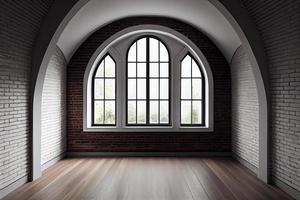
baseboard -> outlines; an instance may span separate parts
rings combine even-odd
[[[66,152],[63,153],[56,157],[48,161],[41,166],[41,170],[43,171],[48,168],[55,164],[59,161],[65,157],[66,157]]]
[[[18,188],[28,182],[28,176],[25,176],[19,179],[7,186],[0,190],[0,199],[1,199]]]
[[[67,152],[66,156],[69,157],[201,157],[199,156],[206,157],[231,157],[231,152]]]
[[[249,162],[244,159],[233,153],[232,152],[232,157],[242,164],[244,166],[250,170],[257,175],[258,173],[258,168]]]
[[[273,176],[272,179],[273,184],[275,185],[282,190],[297,200],[300,199],[300,191],[299,191],[288,185],[282,181],[278,179]]]

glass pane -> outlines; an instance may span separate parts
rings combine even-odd
[[[193,87],[192,93],[193,91],[193,97],[191,98],[196,99],[202,99],[202,79],[193,79],[192,82],[192,89]]]
[[[150,99],[158,99],[158,79],[150,79]]]
[[[158,72],[159,68],[158,69],[159,64],[157,63],[150,63],[150,77],[158,77],[159,75],[159,70]]]
[[[150,62],[158,62],[158,54],[159,56],[158,47],[159,41],[157,39],[151,38],[149,39],[149,43],[150,47],[149,45],[150,57]]]
[[[193,101],[192,112],[192,123],[195,124],[201,124],[202,122],[202,102],[200,101]]]
[[[160,66],[160,77],[169,77],[169,64],[167,63],[161,63]]]
[[[137,98],[140,99],[146,99],[146,79],[140,79],[136,80],[138,81],[137,87],[138,89]]]
[[[136,60],[136,41],[130,48],[128,54],[128,61],[131,62],[135,62]]]
[[[105,59],[105,77],[115,77],[115,63],[112,58],[108,55]]]
[[[103,77],[104,75],[104,61],[102,61],[99,66],[96,73],[96,77]]]
[[[115,101],[105,101],[105,124],[115,124]]]
[[[128,109],[127,107],[128,111],[127,113],[128,123],[131,124],[135,124],[136,122],[136,101],[128,101]]]
[[[136,63],[128,63],[128,75],[126,76],[131,77],[136,77]]]
[[[191,99],[191,79],[181,79],[181,99]]]
[[[168,99],[169,95],[169,80],[167,79],[161,79],[160,82],[160,99]]]
[[[137,123],[141,124],[146,123],[146,101],[138,101],[137,104]]]
[[[128,79],[128,89],[127,87],[128,91],[128,99],[136,99],[136,79]]]
[[[115,99],[115,79],[106,79],[105,82],[105,99]]]
[[[138,63],[137,70],[137,77],[146,77],[146,63]]]
[[[160,123],[169,123],[169,102],[167,101],[161,101],[160,104]]]
[[[201,77],[201,75],[200,70],[198,65],[193,58],[192,63],[192,76],[195,77]]]
[[[158,123],[158,101],[150,101],[150,123]]]
[[[146,38],[144,38],[137,41],[137,47],[138,53],[137,51],[138,57],[138,61],[141,62],[145,62],[146,60]]]
[[[188,54],[183,60],[181,64],[181,77],[191,77],[191,58]]]
[[[102,101],[95,101],[94,104],[94,123],[97,124],[103,124],[104,122],[104,107],[103,109],[104,102]]]
[[[168,57],[168,52],[166,48],[163,43],[160,42],[160,61],[167,62],[168,62],[169,58]]]
[[[181,124],[191,124],[191,101],[181,101]]]
[[[97,99],[104,99],[104,79],[94,79],[94,96],[95,94],[94,98]]]

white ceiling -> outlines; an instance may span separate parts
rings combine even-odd
[[[57,44],[61,49],[65,55],[66,59],[69,61],[73,54],[86,38],[90,36],[95,31],[101,27],[115,20],[132,16],[162,16],[169,17],[181,20],[196,27],[209,37],[218,47],[222,52],[227,60],[230,61],[236,49],[240,46],[241,42],[238,36],[229,23],[215,7],[207,0],[90,0],[86,5],[82,7],[76,15],[70,21],[62,33]]]

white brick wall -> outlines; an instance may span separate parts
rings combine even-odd
[[[52,0],[19,1],[15,0],[8,1],[4,0],[0,0],[0,190],[6,187],[15,181],[27,175],[29,171],[29,154],[30,118],[29,114],[30,98],[30,79],[32,52],[37,35],[43,19],[52,3]]]
[[[300,193],[300,0],[263,0],[258,1],[248,0],[242,0],[257,26],[263,40],[269,63],[272,110],[271,135],[272,147],[272,176],[290,186]]]
[[[232,91],[232,150],[235,155],[236,156],[248,162],[256,168],[258,168],[258,148],[258,100],[256,84],[253,72],[251,66],[250,62],[242,46],[237,49],[234,55],[231,62],[231,69]]]
[[[66,61],[63,54],[58,46],[54,55],[52,56],[46,72],[45,81],[43,86],[42,101],[42,107],[41,142],[41,163],[42,165],[64,153],[66,149]]]

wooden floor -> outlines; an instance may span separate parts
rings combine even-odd
[[[277,200],[292,199],[275,187],[263,183],[259,180],[248,170],[236,162],[229,158],[89,158],[77,159],[66,159],[61,161],[44,172],[41,178],[33,182],[26,184],[3,199],[24,200],[28,199],[35,200],[41,200],[54,199],[61,200],[65,199],[76,200],[78,199],[83,200],[121,200],[125,199],[130,200],[219,200],[223,199],[260,200]]]

